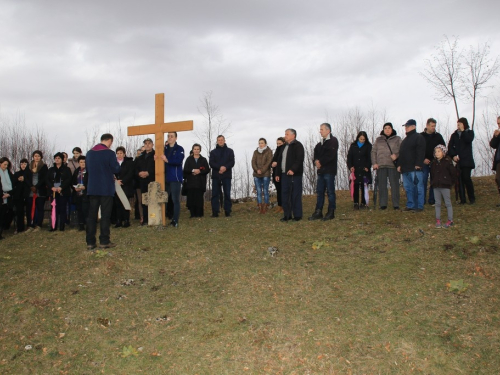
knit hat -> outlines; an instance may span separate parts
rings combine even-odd
[[[442,150],[443,154],[446,155],[447,153],[447,147],[444,145],[438,144],[440,145],[437,145],[434,149],[434,150],[438,148]]]
[[[390,122],[388,122],[384,124],[383,127],[384,128],[387,126],[391,127],[393,130],[393,124]]]

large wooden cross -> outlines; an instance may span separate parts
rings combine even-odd
[[[164,120],[164,93],[155,94],[155,123],[146,125],[130,126],[127,128],[128,136],[149,135],[154,133],[155,141],[155,154],[158,160],[155,163],[155,181],[160,183],[162,190],[165,190],[165,174],[164,163],[160,158],[164,151],[164,134],[170,132],[177,131],[175,132],[193,130],[193,121],[184,121],[165,123]],[[165,205],[162,206],[162,222],[165,227],[166,224],[165,209]]]

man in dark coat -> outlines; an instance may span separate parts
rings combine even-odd
[[[398,160],[398,172],[402,173],[403,177],[403,184],[406,192],[407,202],[404,211],[417,212],[423,211],[424,203],[424,196],[423,173],[422,169],[424,165],[425,153],[426,145],[424,137],[420,134],[416,132],[416,120],[410,119],[403,125],[406,129],[406,137],[402,142],[400,148],[400,152]]]
[[[120,173],[120,165],[117,160],[115,152],[110,149],[113,142],[113,136],[108,133],[101,135],[101,142],[92,148],[86,155],[86,167],[88,178],[87,194],[90,202],[89,213],[87,221],[87,230],[86,241],[88,250],[92,250],[96,248],[96,229],[99,207],[101,207],[100,234],[99,238],[100,248],[109,248],[117,246],[110,241],[110,221],[115,191],[115,174]]]
[[[436,127],[437,121],[433,118],[429,118],[427,121],[426,126],[423,132],[421,133],[424,138],[426,143],[426,147],[424,163],[423,170],[424,198],[424,203],[425,205],[427,194],[427,187],[430,171],[430,165],[434,157],[434,150],[437,145],[441,145],[445,146],[446,144],[441,134],[436,131]],[[433,188],[429,185],[429,196],[428,203],[434,206],[435,202]]]
[[[235,159],[233,150],[227,147],[224,136],[220,135],[217,138],[217,147],[210,152],[209,160],[209,164],[212,169],[212,196],[211,200],[212,210],[212,217],[218,217],[220,208],[219,197],[221,192],[219,187],[221,184],[224,196],[224,206],[225,216],[228,217],[231,215],[232,206],[231,197],[231,190],[232,170],[235,163]]]
[[[144,150],[140,156],[136,158],[135,163],[135,171],[138,178],[141,194],[148,192],[148,187],[149,183],[155,181],[155,162],[154,157],[155,153],[153,147],[153,142],[149,137],[143,141]],[[148,218],[149,218],[147,205],[142,204],[143,218],[141,225],[148,225]]]
[[[316,220],[321,219],[324,221],[333,219],[336,207],[335,178],[337,173],[338,155],[338,150],[339,146],[337,138],[331,135],[331,125],[327,123],[320,124],[321,141],[315,146],[313,159],[317,172],[318,177],[317,184],[317,201],[315,211],[309,220]],[[325,189],[328,194],[328,211],[324,218],[322,212],[325,199]]]
[[[285,132],[285,143],[283,151],[279,157],[277,164],[277,170],[278,174],[277,181],[281,182],[282,186],[282,200],[284,216],[280,221],[285,222],[291,220],[293,215],[293,220],[297,221],[301,220],[303,215],[302,208],[302,194],[303,186],[302,182],[304,158],[305,154],[303,145],[296,140],[296,131],[293,129],[287,129]]]
[[[495,130],[492,138],[490,142],[490,147],[491,147],[496,150],[494,155],[493,162],[493,166],[492,168],[496,173],[495,179],[496,183],[499,193],[500,193],[500,115],[497,119],[497,121],[498,129]],[[500,207],[500,204],[497,204],[497,207]]]

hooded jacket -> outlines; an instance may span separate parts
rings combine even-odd
[[[271,177],[271,166],[273,158],[272,152],[270,148],[266,146],[266,148],[261,154],[257,148],[253,154],[251,164],[252,162],[253,177],[261,178],[262,177]],[[260,174],[257,173],[258,170],[262,170]]]
[[[431,162],[430,169],[430,181],[431,187],[436,188],[445,188],[449,189],[454,186],[457,174],[456,170],[450,157],[446,156],[440,160],[435,159]]]
[[[396,167],[391,157],[391,154],[395,154],[398,159],[399,156],[400,148],[402,141],[401,137],[397,136],[397,132],[393,129],[392,134],[387,138],[382,130],[379,137],[377,137],[373,145],[371,153],[371,160],[373,165],[377,164],[381,168],[394,168]]]
[[[93,147],[86,155],[86,168],[88,176],[88,185],[87,192],[88,196],[109,196],[113,197],[115,193],[115,188],[114,175],[120,172],[120,165],[117,160],[115,152],[110,149],[104,144],[100,143]]]
[[[168,161],[165,164],[165,176],[166,182],[183,182],[183,176],[182,163],[185,156],[183,147],[177,144],[177,141],[171,148],[168,144],[164,149],[164,154]]]

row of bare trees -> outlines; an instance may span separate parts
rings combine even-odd
[[[9,158],[13,165],[14,169],[18,169],[20,161],[24,158],[31,160],[31,156],[34,150],[39,150],[48,157],[51,157],[54,153],[55,148],[53,143],[46,134],[45,131],[37,126],[31,127],[26,126],[25,118],[20,114],[16,114],[15,117],[9,118],[0,114],[0,156]]]

